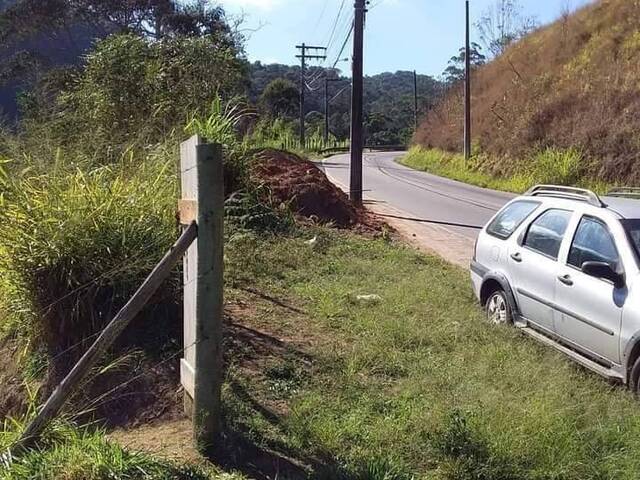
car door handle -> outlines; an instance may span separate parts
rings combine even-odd
[[[566,275],[562,276],[558,276],[558,280],[562,283],[568,286],[573,286],[574,283],[570,275]]]
[[[522,255],[519,253],[514,253],[510,255],[513,260],[519,263],[522,262]]]

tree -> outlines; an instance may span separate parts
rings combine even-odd
[[[449,60],[448,65],[443,74],[447,83],[455,83],[464,79],[465,73],[466,49],[463,47],[459,49],[458,55],[454,56]],[[486,56],[482,54],[482,47],[473,41],[470,46],[470,61],[472,69],[473,69],[486,63]]]
[[[272,118],[279,118],[290,119],[297,113],[299,106],[299,91],[294,83],[283,78],[278,78],[273,80],[267,85],[262,94],[259,101],[262,108],[265,113]]]
[[[35,34],[60,35],[66,29],[78,24],[90,25],[99,33],[106,34],[115,32],[132,33],[156,39],[177,34],[193,36],[214,35],[219,36],[232,45],[239,47],[242,42],[237,31],[231,28],[223,8],[219,6],[212,6],[208,0],[192,0],[188,2],[180,2],[176,0],[16,0],[12,5],[0,9],[0,39],[5,44],[28,38]]]
[[[157,41],[130,34],[112,35],[98,43],[93,51],[87,55],[85,68],[63,81],[61,92],[49,96],[53,99],[50,105],[41,100],[40,88],[35,88],[22,100],[30,109],[23,112],[25,125],[45,124],[48,129],[60,130],[64,136],[72,136],[74,132],[89,132],[98,138],[109,138],[111,142],[127,143],[142,138],[151,142],[162,139],[176,129],[181,128],[196,114],[206,114],[216,97],[227,99],[241,95],[245,87],[246,73],[244,60],[235,55],[232,49],[217,44],[209,37],[174,36]],[[66,122],[53,129],[52,125],[58,120]]]
[[[92,39],[103,38],[113,33],[129,33],[154,40],[181,35],[199,37],[208,36],[218,45],[242,52],[243,38],[231,25],[222,6],[211,6],[207,0],[192,0],[188,2],[173,0],[16,0],[0,8],[0,58],[2,62],[0,77],[7,81],[24,80],[27,74],[50,67],[47,49],[51,50],[51,44],[59,44],[61,50],[68,50],[77,43],[90,44]],[[25,82],[30,83],[31,77]]]
[[[495,3],[485,11],[481,18],[476,24],[481,40],[488,52],[495,57],[500,55],[514,42],[533,31],[538,25],[536,18],[524,15],[522,6],[519,0],[495,0]]]

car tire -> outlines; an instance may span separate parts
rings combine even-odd
[[[509,325],[513,323],[513,317],[511,307],[505,292],[501,289],[497,289],[488,296],[485,306],[485,310],[488,322],[498,325]]]
[[[636,360],[631,370],[629,378],[629,388],[636,396],[640,396],[640,357],[636,359]]]

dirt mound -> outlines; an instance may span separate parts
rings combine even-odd
[[[251,177],[254,182],[266,186],[272,197],[277,202],[289,204],[294,212],[303,217],[315,220],[321,223],[331,223],[340,228],[353,228],[364,227],[365,229],[382,230],[384,224],[364,209],[354,207],[345,193],[328,180],[325,174],[312,162],[291,153],[272,149],[266,149],[256,153],[256,160],[251,172]]]

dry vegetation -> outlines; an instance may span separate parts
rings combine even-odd
[[[500,57],[480,69],[475,75],[473,88],[474,128],[474,142],[483,154],[483,168],[495,174],[510,174],[518,167],[516,159],[526,159],[536,152],[550,148],[562,150],[576,148],[584,153],[586,174],[611,183],[640,181],[640,171],[635,166],[640,147],[638,132],[640,125],[640,0],[600,0],[571,15],[564,15],[556,22],[535,32],[511,47]],[[425,146],[451,150],[461,148],[462,130],[462,88],[455,88],[424,122],[416,136],[417,142]]]

